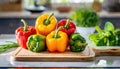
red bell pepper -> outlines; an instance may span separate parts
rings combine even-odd
[[[62,26],[64,27],[60,30],[62,31],[66,33],[67,33],[68,37],[69,36],[75,32],[76,28],[75,24],[71,21],[70,20],[70,19],[65,20],[67,19],[63,19],[59,21],[58,24],[57,28],[61,26]]]
[[[19,45],[24,48],[27,49],[27,44],[26,43],[28,39],[29,36],[33,34],[36,34],[36,29],[32,26],[28,26],[26,22],[22,19],[21,21],[23,22],[24,26],[25,27],[22,26],[16,29],[15,32],[16,39]]]

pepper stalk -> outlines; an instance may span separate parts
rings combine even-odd
[[[56,39],[60,37],[58,34],[59,32],[63,27],[64,26],[60,26],[57,30],[54,36],[55,39],[56,37]]]
[[[70,19],[67,19],[67,21],[64,27],[67,29],[69,29],[69,27]]]
[[[50,18],[55,14],[53,13],[52,12],[44,22],[44,25],[49,25],[50,23]]]
[[[21,21],[24,25],[24,29],[23,30],[24,32],[28,31],[27,24],[27,22],[23,19],[21,19]]]

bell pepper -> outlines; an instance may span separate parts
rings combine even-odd
[[[67,49],[68,37],[66,33],[61,31],[58,31],[63,27],[59,27],[57,31],[53,31],[49,34],[47,35],[46,40],[47,47],[49,52],[57,52],[55,51],[59,52],[63,52]]]
[[[28,39],[29,36],[33,34],[36,34],[36,29],[32,26],[28,26],[26,22],[24,22],[26,21],[22,19],[21,21],[23,22],[24,26],[23,28],[23,26],[19,27],[15,30],[15,33],[16,39],[19,45],[24,48],[27,49],[27,44],[26,43]]]
[[[83,38],[79,33],[75,33],[71,35],[70,38],[70,50],[74,52],[79,52],[84,51],[87,45],[85,38]]]
[[[53,15],[55,14],[51,13],[53,14],[48,15],[50,14],[44,14],[38,17],[36,21],[35,27],[38,34],[41,34],[46,36],[48,34],[52,31],[56,29],[57,21],[57,20]]]
[[[36,34],[29,36],[27,43],[28,50],[32,51],[33,52],[40,52],[46,50],[46,44],[45,46],[46,42],[45,41],[46,37],[42,35]]]
[[[65,20],[67,19],[63,19],[59,21],[58,24],[58,29],[61,25],[62,26],[64,27],[60,30],[68,34],[68,36],[69,36],[75,32],[76,28],[75,24],[71,21],[70,20],[70,19]]]

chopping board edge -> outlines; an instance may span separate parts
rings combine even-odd
[[[120,56],[120,49],[106,49],[102,50],[93,48],[94,53],[95,51],[95,56]]]

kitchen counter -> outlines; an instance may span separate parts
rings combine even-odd
[[[12,54],[15,50],[17,48],[12,48],[14,49],[11,49],[8,51],[4,53],[0,54],[0,67],[120,67],[119,62],[120,64],[120,56],[106,56],[96,57],[94,61],[86,62],[30,62],[16,61],[13,60]],[[1,34],[0,37],[0,44],[6,43],[4,42],[6,41],[16,41],[14,34],[8,34],[10,35],[6,34]]]
[[[18,12],[0,12],[0,18],[36,18],[42,14],[45,13],[49,13],[54,12],[54,14],[57,18],[58,17],[62,18],[63,16],[63,18],[66,17],[72,13],[73,12],[65,13],[60,13],[57,11],[46,11],[39,13],[32,13],[28,11],[22,11]],[[120,12],[112,12],[100,11],[102,12],[98,12],[98,15],[101,17],[111,17],[109,18],[114,17],[120,17]]]

